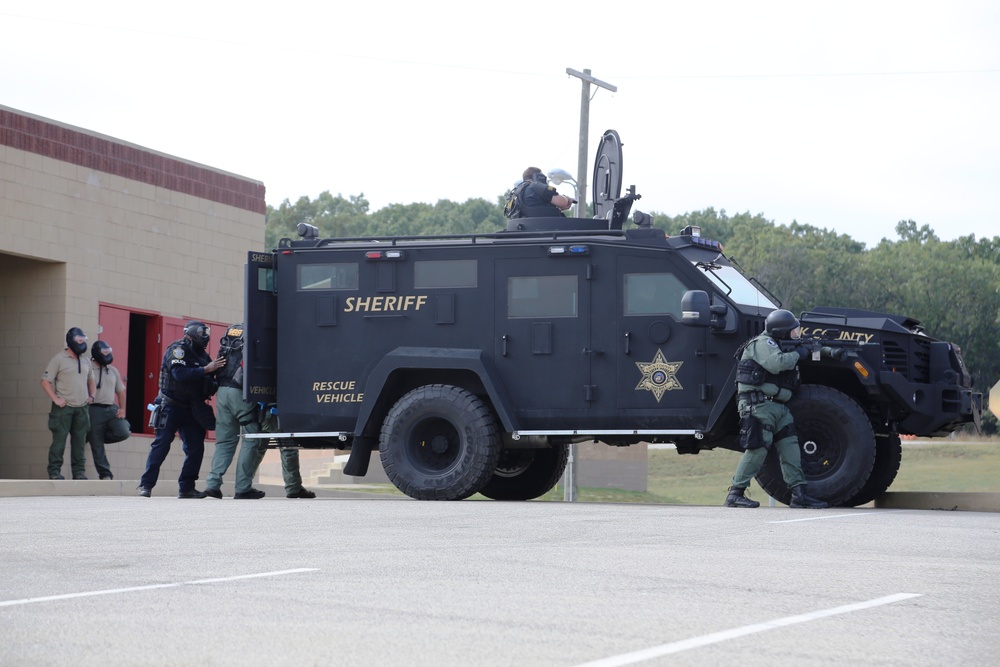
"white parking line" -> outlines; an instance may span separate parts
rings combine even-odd
[[[18,600],[0,601],[0,607],[21,605],[94,596],[133,592],[184,586],[217,583],[254,578],[277,576],[314,571],[318,571],[318,568],[301,568],[295,569],[208,579],[180,582],[94,591],[30,598]]]
[[[740,637],[832,616],[871,608],[921,596],[923,594],[900,593],[863,602],[782,618],[705,635],[620,655],[585,663],[576,667],[618,667],[629,665],[659,657],[713,644]]]
[[[825,514],[803,518],[784,520],[769,521],[766,523],[775,524],[824,520],[836,518],[855,517],[865,517],[880,514],[897,512],[899,510],[884,510],[882,511],[867,511],[836,515],[830,514]]]

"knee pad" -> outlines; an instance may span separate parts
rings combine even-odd
[[[794,423],[790,423],[778,431],[774,435],[774,441],[776,442],[788,438],[797,438],[797,435]]]

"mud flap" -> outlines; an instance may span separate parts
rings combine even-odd
[[[361,477],[365,476],[367,473],[375,441],[373,439],[364,437],[355,437],[352,444],[351,451],[348,461],[343,469],[343,473],[350,476]]]

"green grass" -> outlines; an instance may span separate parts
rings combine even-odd
[[[721,505],[739,459],[739,453],[723,450],[713,450],[694,455],[679,455],[673,450],[649,450],[647,492],[634,492],[596,488],[578,488],[579,500],[595,502],[627,502],[707,505]],[[1000,440],[983,441],[971,443],[951,443],[945,440],[933,440],[926,444],[903,444],[902,464],[890,491],[985,492],[1000,492]],[[754,480],[750,488],[750,495],[763,502],[767,497]],[[541,498],[560,501],[564,496],[561,485]]]
[[[647,492],[585,487],[578,489],[579,501],[595,502],[654,503],[704,505],[721,505],[739,459],[739,453],[723,450],[706,451],[696,455],[679,455],[673,450],[649,450]],[[965,443],[953,443],[946,440],[924,441],[932,444],[911,444],[904,442],[901,467],[890,491],[985,492],[1000,492],[1000,439]],[[564,495],[563,486],[558,486],[538,500],[562,501]],[[767,496],[754,481],[750,488],[750,496],[765,503]],[[375,492],[398,493],[393,486]],[[471,499],[485,499],[478,494]]]

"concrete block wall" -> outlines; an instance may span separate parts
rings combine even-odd
[[[40,387],[40,376],[50,358],[63,348],[65,331],[79,325],[93,343],[99,336],[98,313],[101,303],[168,317],[233,322],[243,319],[243,268],[247,251],[263,249],[265,204],[263,183],[0,105],[0,349],[0,422],[0,479],[46,478],[47,451],[51,440],[46,424],[50,403]],[[150,438],[135,437],[108,449],[116,476],[137,478],[143,469]],[[165,479],[176,477],[181,460],[179,439],[162,473]],[[88,451],[88,470],[94,472]]]

